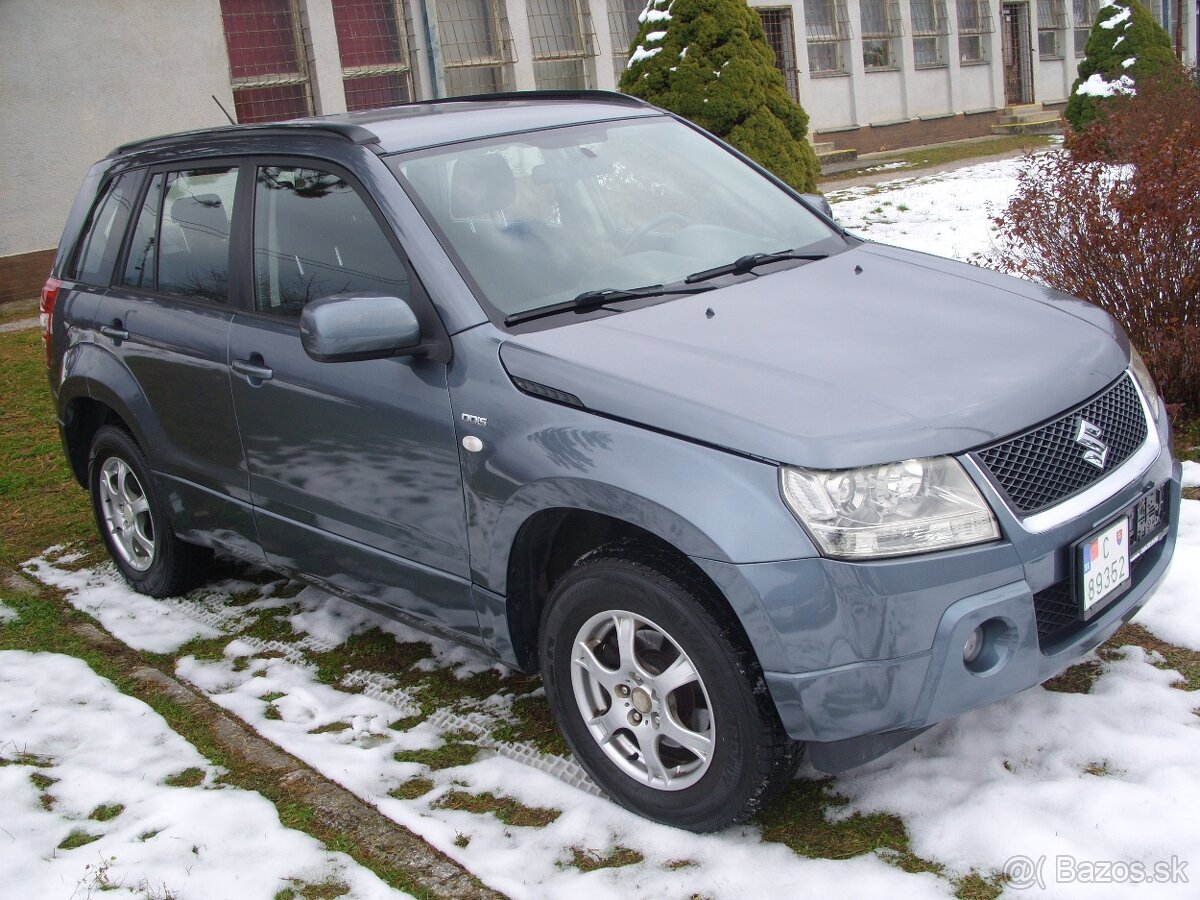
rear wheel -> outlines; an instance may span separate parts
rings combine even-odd
[[[158,598],[186,592],[202,582],[212,557],[211,550],[180,541],[172,531],[163,504],[156,491],[149,468],[139,447],[125,431],[113,426],[104,426],[96,432],[91,448],[89,466],[89,486],[94,513],[108,552],[125,578],[135,590]]]
[[[696,574],[672,560],[642,556],[631,544],[616,544],[588,555],[564,575],[551,593],[543,619],[541,649],[543,674],[550,705],[567,740],[585,769],[611,798],[647,818],[696,831],[710,831],[751,816],[794,773],[802,748],[783,733],[760,670],[735,623]]]

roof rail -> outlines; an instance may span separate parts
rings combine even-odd
[[[301,131],[321,132],[340,137],[360,145],[379,144],[379,137],[368,129],[356,124],[318,119],[302,119],[291,121],[272,123],[223,126],[165,135],[134,141],[118,146],[108,156],[115,156],[138,150],[166,147],[206,137],[222,138],[237,135],[276,135]]]
[[[537,90],[515,91],[426,99],[401,105],[425,105],[462,102],[483,102],[499,100],[552,100],[575,101],[600,101],[617,102],[632,106],[645,107],[651,105],[641,99],[615,91],[558,89],[560,90]]]

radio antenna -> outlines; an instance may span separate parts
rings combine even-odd
[[[211,96],[213,100],[227,118],[231,125],[235,125],[237,124],[233,117],[229,113],[214,94],[209,96]]]

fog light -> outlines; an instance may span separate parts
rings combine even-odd
[[[983,631],[982,626],[975,628],[966,641],[963,648],[963,660],[965,664],[969,665],[977,659],[983,647]]]

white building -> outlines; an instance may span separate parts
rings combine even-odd
[[[67,209],[88,165],[122,142],[160,133],[225,123],[214,97],[243,123],[390,105],[412,99],[506,90],[616,88],[644,0],[197,0],[97,2],[93,0],[3,0],[0,4],[0,167],[14,176],[0,195],[0,301],[34,296],[45,278]],[[816,140],[868,151],[988,133],[1008,105],[1065,103],[1099,0],[753,0],[790,88],[809,112]],[[1198,0],[1147,0],[1172,35],[1178,18],[1185,59],[1196,62]]]

